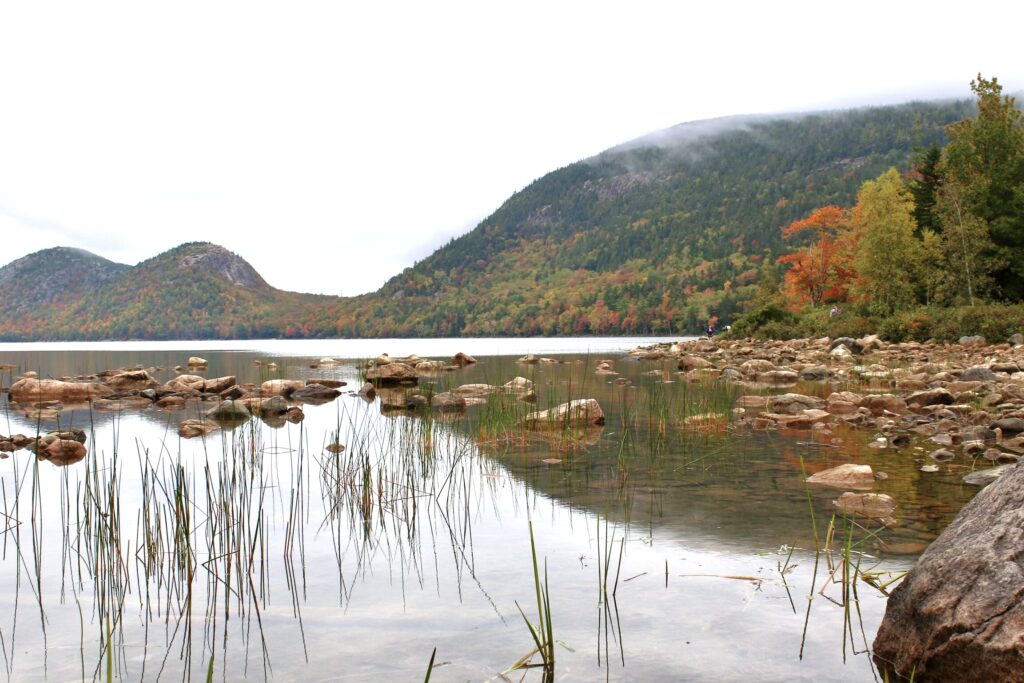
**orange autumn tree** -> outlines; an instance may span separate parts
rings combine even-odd
[[[795,221],[782,229],[782,233],[785,238],[808,231],[814,234],[815,240],[807,246],[780,257],[779,262],[790,266],[785,276],[785,292],[788,299],[798,305],[809,303],[814,307],[826,302],[845,299],[848,286],[855,276],[850,260],[849,242],[852,238],[851,224],[847,212],[838,206],[830,205],[815,210],[805,218]]]

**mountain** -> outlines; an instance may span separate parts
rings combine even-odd
[[[742,117],[685,124],[641,138],[547,174],[511,197],[479,226],[390,280],[375,296],[348,301],[338,307],[338,332],[344,336],[638,333],[697,332],[711,313],[728,322],[762,276],[778,276],[777,256],[790,247],[782,242],[780,228],[825,204],[853,205],[860,184],[893,166],[906,169],[916,148],[945,142],[945,125],[974,115],[974,103],[967,100],[910,104],[784,117]]]
[[[208,243],[186,243],[132,267],[116,264],[79,250],[51,249],[31,254],[0,269],[0,339],[139,339],[257,337],[309,334],[291,323],[292,315],[308,317],[312,308],[322,305],[327,297],[286,292],[272,288],[248,262],[220,246]],[[33,288],[48,292],[45,296],[32,296]],[[88,277],[76,282],[78,273]]]
[[[115,279],[130,266],[111,261],[85,250],[65,247],[56,247],[43,250],[18,259],[0,269],[0,296],[4,302],[3,311],[5,315],[20,315],[42,306],[62,305]]]
[[[775,258],[792,246],[783,243],[780,228],[825,204],[852,205],[862,182],[893,166],[907,169],[915,149],[945,142],[945,125],[975,115],[972,101],[947,101],[790,116],[728,118],[684,124],[634,140],[545,175],[511,197],[475,228],[389,280],[378,292],[351,298],[299,294],[272,289],[247,262],[219,246],[206,243],[185,244],[130,268],[72,249],[45,250],[0,268],[0,340],[340,336],[346,337],[681,333],[698,331],[712,313],[727,323],[756,292],[758,281],[781,274]]]

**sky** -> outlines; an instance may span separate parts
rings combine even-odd
[[[135,264],[186,241],[214,241],[248,260],[275,288],[349,296],[373,290],[453,237],[467,232],[512,194],[546,173],[638,136],[687,121],[738,114],[800,112],[944,97],[970,97],[969,82],[978,74],[997,76],[1008,92],[1024,91],[1024,63],[1018,41],[1024,5],[991,2],[712,2],[502,2],[30,2],[0,1],[0,263],[53,246],[80,247],[120,263]]]

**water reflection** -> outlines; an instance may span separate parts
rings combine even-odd
[[[181,411],[127,409],[108,413],[65,405],[53,421],[5,409],[8,434],[82,428],[89,454],[72,467],[56,468],[23,450],[3,462],[4,552],[0,568],[0,643],[8,676],[16,680],[117,677],[128,680],[218,677],[405,679],[424,676],[431,652],[438,648],[433,680],[494,680],[535,646],[515,604],[532,605],[534,590],[527,519],[533,519],[539,562],[547,565],[555,637],[573,649],[556,648],[558,678],[634,680],[868,680],[873,676],[867,657],[845,657],[865,645],[848,610],[824,600],[806,603],[808,593],[849,604],[848,557],[824,553],[834,500],[842,491],[806,488],[803,474],[854,459],[889,473],[876,487],[900,501],[899,526],[853,528],[832,522],[834,540],[847,534],[865,549],[909,550],[934,536],[970,495],[953,469],[925,477],[904,452],[867,450],[868,432],[756,432],[731,428],[728,418],[736,393],[727,387],[683,380],[668,366],[615,361],[613,374],[595,374],[596,357],[578,356],[566,363],[523,366],[510,357],[481,358],[478,366],[425,379],[419,391],[427,397],[468,384],[502,385],[518,375],[533,383],[535,404],[512,392],[496,393],[461,412],[435,414],[418,401],[367,402],[351,391],[328,404],[302,404],[303,422],[248,419],[193,440],[177,436],[182,421],[201,418],[214,404],[189,400]],[[235,374],[239,382],[326,377],[360,386],[355,361],[310,369],[317,357],[276,356],[274,372],[265,353],[207,353],[209,378]],[[13,361],[50,377],[141,365],[166,382],[187,353],[134,351],[73,354],[27,352]],[[605,426],[524,430],[525,415],[579,397],[596,398],[606,413]],[[859,603],[864,631],[871,636],[885,602],[877,591],[862,588]],[[908,561],[898,558],[874,571],[905,568]]]

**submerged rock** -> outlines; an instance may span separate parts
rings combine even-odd
[[[994,482],[1009,471],[1016,467],[1016,464],[1006,464],[972,472],[964,476],[962,480],[967,484],[979,486],[987,486]]]
[[[932,543],[889,598],[884,618],[873,645],[874,658],[881,670],[922,681],[985,681],[989,683],[1020,681],[1024,665],[1024,565],[1019,554],[1024,546],[1024,467],[1012,466],[1008,474],[976,496],[960,512],[949,527]]]
[[[818,484],[841,488],[869,489],[874,486],[875,478],[871,466],[851,463],[847,463],[815,473],[806,479],[808,484]]]
[[[895,500],[886,494],[845,492],[836,500],[832,502],[835,507],[845,514],[867,517],[872,519],[885,520],[891,517],[897,507]]]
[[[203,436],[215,430],[217,427],[216,423],[210,420],[189,419],[184,421],[179,425],[178,434],[183,438],[193,438]]]

